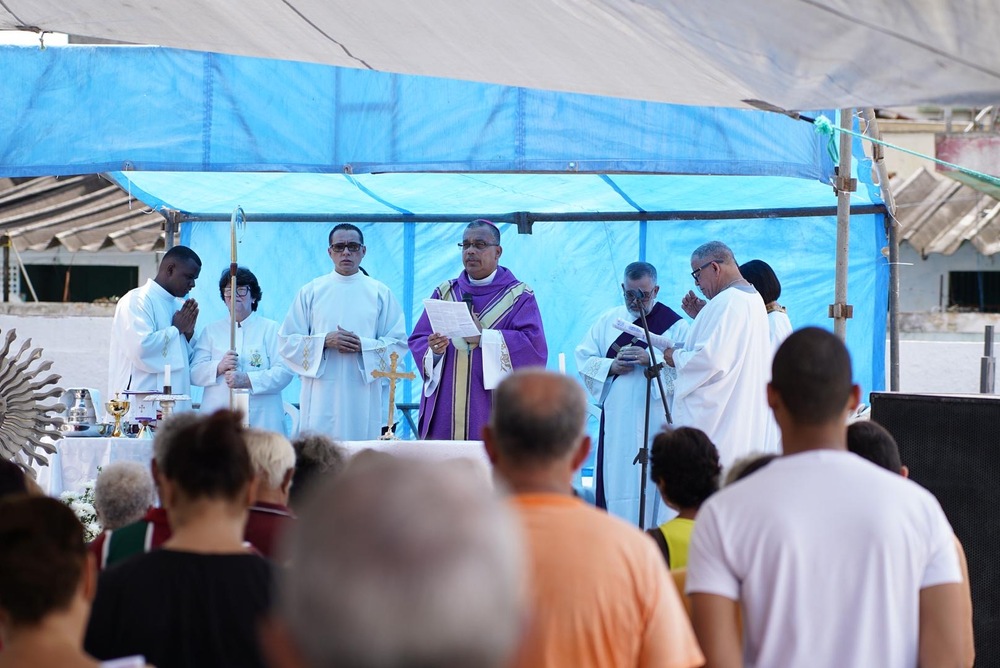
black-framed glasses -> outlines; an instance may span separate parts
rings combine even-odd
[[[478,240],[473,242],[468,241],[464,241],[457,244],[463,251],[472,248],[480,252],[489,247],[499,246],[501,244]]]
[[[236,290],[236,294],[240,297],[246,297],[250,292],[250,286],[237,286]],[[228,287],[223,290],[223,296],[226,298],[231,298],[232,294],[231,289]]]
[[[702,265],[695,270],[691,272],[691,275],[696,282],[699,280],[699,277],[702,270],[708,267],[716,261],[712,260]]]
[[[357,253],[363,248],[362,244],[355,242],[348,243],[338,243],[332,244],[329,248],[336,253],[341,253],[346,250],[352,253]]]

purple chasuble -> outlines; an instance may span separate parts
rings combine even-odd
[[[510,355],[512,368],[546,365],[547,349],[541,317],[534,295],[530,287],[518,281],[508,269],[498,266],[493,282],[488,285],[475,286],[470,283],[466,271],[436,289],[430,298],[461,302],[464,295],[472,295],[473,310],[480,318],[485,329],[500,330]],[[453,342],[445,352],[440,385],[430,397],[424,396],[422,386],[418,429],[421,440],[478,440],[482,438],[482,429],[488,420],[492,404],[492,392],[484,388],[482,350],[478,345],[470,351],[458,349]],[[408,340],[409,348],[422,373],[424,356],[428,349],[427,338],[433,332],[425,311],[421,316]]]

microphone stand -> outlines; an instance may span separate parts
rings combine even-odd
[[[641,463],[640,500],[638,525],[641,530],[645,528],[646,493],[648,474],[649,450],[649,424],[651,405],[651,390],[654,377],[659,388],[665,416],[667,424],[672,424],[672,418],[668,407],[665,391],[660,373],[664,366],[664,362],[656,362],[655,351],[648,326],[645,309],[641,301],[637,300],[649,356],[649,363],[643,372],[646,378],[645,417],[643,427],[643,439],[638,452],[632,464]]]

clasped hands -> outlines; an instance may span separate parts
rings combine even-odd
[[[171,324],[189,340],[191,339],[194,333],[195,326],[199,311],[197,302],[193,299],[186,299],[182,306],[172,317]]]
[[[327,334],[324,340],[324,348],[331,348],[343,353],[352,353],[361,352],[361,341],[359,336],[352,332],[344,329],[338,325],[337,331],[332,331]]]

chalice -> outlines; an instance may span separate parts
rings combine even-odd
[[[115,398],[106,402],[105,406],[108,411],[115,419],[114,427],[110,437],[118,438],[122,437],[121,419],[126,415],[130,407],[130,402],[126,400],[122,400],[118,398],[119,394],[115,393]]]

